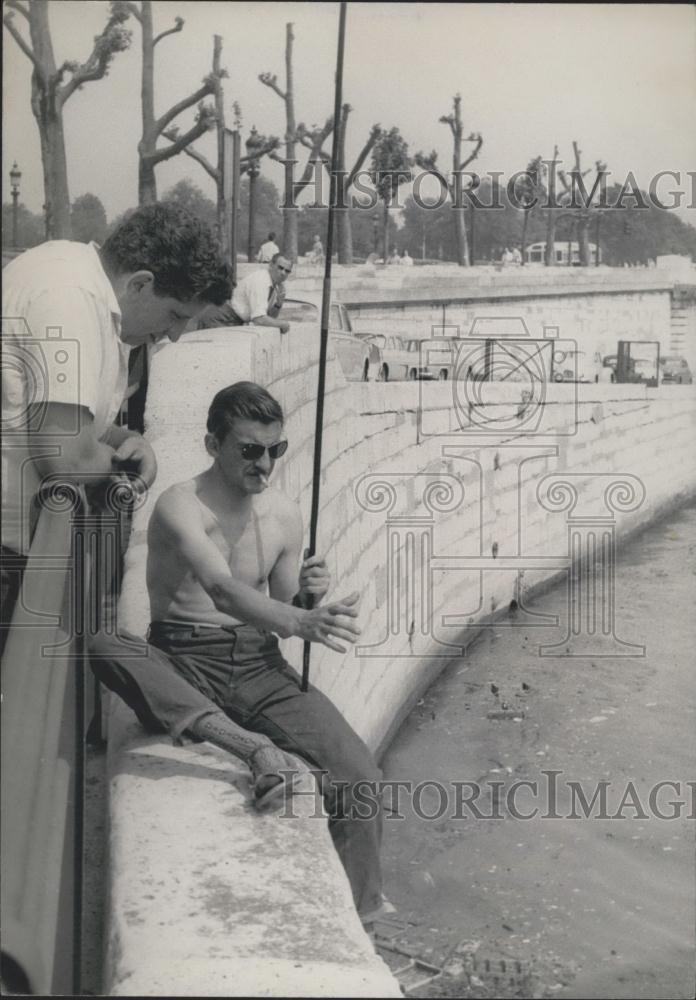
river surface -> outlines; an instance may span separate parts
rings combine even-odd
[[[400,948],[445,970],[413,995],[476,997],[690,998],[694,996],[695,888],[693,782],[696,777],[696,699],[694,679],[696,640],[696,507],[690,505],[648,529],[621,550],[616,571],[616,635],[646,648],[643,657],[539,657],[539,644],[560,641],[566,633],[566,584],[555,587],[530,604],[530,610],[559,616],[559,626],[529,629],[517,614],[484,630],[463,659],[448,667],[407,719],[382,762],[386,779],[440,783],[422,787],[419,802],[402,796],[396,812],[387,810],[384,847],[386,892],[398,909],[394,920],[376,927],[389,965],[408,963],[392,949]],[[460,802],[452,782],[478,782],[481,796],[467,806],[474,792],[460,784]],[[584,811],[576,790],[574,811],[568,782],[576,782],[589,804]],[[513,818],[535,809],[540,813],[533,819]],[[598,785],[607,798],[591,803]],[[556,804],[549,803],[549,786],[556,789]],[[514,781],[532,782],[513,792]],[[676,782],[652,793],[659,782]]]

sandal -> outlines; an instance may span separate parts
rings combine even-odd
[[[271,811],[267,808],[276,804],[281,807],[286,798],[286,792],[291,795],[299,779],[299,774],[295,773],[284,776],[271,772],[262,774],[258,777],[254,785],[254,804],[256,809],[260,811]]]

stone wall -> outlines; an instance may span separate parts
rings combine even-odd
[[[319,542],[334,579],[333,596],[361,591],[362,640],[344,656],[313,646],[311,675],[372,747],[382,746],[411,704],[484,623],[514,604],[542,643],[543,627],[526,608],[533,589],[568,571],[573,553],[579,559],[598,551],[605,571],[590,598],[569,587],[568,655],[636,653],[616,620],[612,588],[602,590],[618,540],[694,490],[696,479],[696,395],[692,387],[647,388],[633,385],[544,385],[525,401],[520,384],[495,383],[469,388],[453,383],[346,383],[330,351],[325,412]],[[352,909],[346,881],[322,822],[284,823],[256,816],[248,806],[247,777],[211,748],[173,748],[160,738],[146,737],[120,703],[111,714],[111,868],[110,939],[105,987],[112,994],[246,995],[397,996],[396,985],[369,947]],[[295,326],[286,338],[270,328],[205,331],[155,351],[145,424],[161,466],[156,488],[136,517],[120,608],[122,624],[142,635],[149,619],[144,575],[146,522],[160,490],[207,467],[202,441],[207,407],[218,388],[247,377],[266,385],[285,407],[290,448],[276,468],[275,483],[299,502],[306,523],[309,515],[318,347],[317,328]],[[300,643],[286,642],[287,658],[299,664]],[[584,618],[571,617],[582,605]]]

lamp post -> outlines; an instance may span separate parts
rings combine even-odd
[[[377,256],[378,250],[378,236],[379,216],[377,212],[372,214],[373,234],[373,251]]]
[[[13,247],[17,248],[19,246],[18,229],[18,212],[19,184],[22,176],[15,160],[10,172],[11,188],[11,192],[13,203]]]

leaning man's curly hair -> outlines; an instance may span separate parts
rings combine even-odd
[[[171,296],[183,302],[198,299],[206,303],[220,305],[230,298],[232,290],[229,269],[222,257],[216,240],[210,229],[187,210],[170,203],[156,203],[136,210],[107,238],[101,249],[101,256],[107,268],[115,274],[147,270],[153,273],[155,293],[164,296]]]

